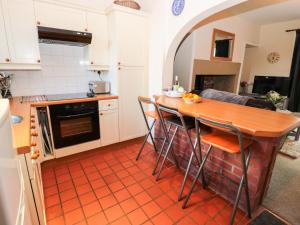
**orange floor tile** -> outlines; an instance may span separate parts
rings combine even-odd
[[[156,182],[152,174],[156,156],[151,146],[147,145],[139,161],[134,160],[141,145],[141,139],[123,144],[83,153],[62,159],[46,162],[43,166],[43,178],[47,221],[48,225],[89,225],[116,224],[123,225],[130,224],[134,225],[143,224],[167,225],[172,224],[184,225],[201,224],[228,224],[231,210],[231,205],[213,192],[199,187],[192,196],[186,210],[181,208],[182,202],[177,202],[177,196],[183,176],[182,172],[169,163],[162,173],[160,181]],[[239,210],[236,217],[236,224],[246,224],[248,218]]]

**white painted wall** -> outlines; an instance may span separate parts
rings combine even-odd
[[[258,48],[252,48],[247,51],[247,55],[246,68],[250,68],[244,73],[242,79],[249,82],[253,82],[254,76],[257,75],[283,76],[287,77],[289,76],[293,53],[295,38],[295,32],[286,33],[285,30],[290,29],[294,29],[300,27],[300,20],[292,20],[294,21],[289,21],[271,24],[261,26],[260,39],[260,43]],[[278,63],[272,64],[267,61],[267,57],[270,52],[278,52],[280,55],[280,59]]]
[[[99,80],[98,74],[88,71],[87,70],[86,66],[82,65],[82,61],[84,60],[84,48],[71,46],[59,45],[40,44],[40,48],[42,69],[41,71],[7,71],[10,73],[14,74],[12,84],[11,91],[13,96],[21,96],[36,95],[51,94],[88,92],[88,82],[91,80]]]
[[[229,32],[235,34],[235,39],[233,55],[233,62],[237,62],[242,63],[244,58],[245,46],[248,43],[253,43],[257,45],[259,41],[259,37],[260,27],[241,18],[237,16],[232,17],[221,20],[211,23],[199,28],[193,32],[193,38],[190,37],[186,39],[180,48],[176,56],[174,63],[174,76],[178,74],[179,78],[180,84],[184,86],[187,90],[191,90],[192,72],[192,65],[195,59],[210,60],[211,49],[212,43],[212,39],[213,29],[215,28]]]
[[[260,28],[259,26],[249,22],[247,20],[243,19],[238,16],[234,16],[208,24],[200,28],[195,31],[195,59],[199,59],[208,60],[210,59],[211,52],[212,40],[213,29],[215,28],[235,34],[235,38],[233,56],[232,62],[238,62],[240,63],[243,62],[245,47],[246,43],[258,44],[259,40],[259,36]]]
[[[193,68],[194,54],[194,39],[195,33],[193,33],[183,42],[181,46],[176,55],[174,63],[174,77],[177,76],[179,81],[180,86],[184,87],[185,90],[190,91],[191,91],[191,77]]]

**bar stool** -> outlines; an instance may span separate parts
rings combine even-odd
[[[193,144],[190,136],[189,131],[195,128],[195,122],[194,118],[183,116],[182,114],[175,110],[161,106],[158,106],[158,111],[162,116],[162,114],[167,113],[171,115],[173,115],[173,117],[163,117],[161,125],[162,123],[163,131],[164,129],[168,140],[169,139],[169,131],[167,134],[166,129],[166,122],[170,124],[170,127],[174,125],[175,129],[174,132],[171,138],[168,142],[168,146],[157,174],[156,180],[158,180],[162,171],[163,167],[168,156],[171,151],[172,155],[176,158],[172,148],[172,144],[174,140],[174,138],[178,130],[178,129],[182,129],[184,131],[187,138],[188,142],[192,149],[188,165],[186,169],[185,175],[182,182],[178,198],[179,202],[182,198],[183,191],[185,186],[188,175],[192,162],[194,156],[199,166],[200,166],[200,162],[202,161],[202,155],[201,151],[199,151],[200,161],[198,158],[195,150],[196,148],[196,144],[197,143]],[[155,167],[153,171],[153,176],[156,172],[156,170],[160,161],[164,149],[162,148],[157,159],[157,161]]]
[[[144,140],[136,158],[136,160],[138,160],[142,152],[147,141],[149,136],[150,136],[155,152],[158,152],[152,133],[153,128],[156,122],[162,120],[161,116],[168,117],[171,115],[169,114],[163,113],[165,114],[161,115],[158,113],[158,109],[156,103],[152,100],[150,98],[146,97],[139,96],[138,99],[139,104],[145,121],[148,132]],[[144,105],[153,106],[154,110],[149,110],[145,111],[143,104]],[[148,118],[154,119],[153,120],[152,125],[149,125]],[[163,148],[166,142],[166,138],[165,136],[162,147]],[[155,99],[158,97],[154,96],[154,100]],[[169,127],[168,132],[170,129]]]
[[[240,130],[229,122],[220,121],[212,120],[204,118],[196,118],[196,124],[202,124],[216,129],[210,133],[201,135],[200,129],[196,129],[197,138],[199,143],[202,142],[208,144],[209,146],[208,150],[199,168],[195,178],[182,206],[182,208],[185,208],[192,193],[196,183],[200,175],[204,174],[203,169],[206,162],[214,146],[215,147],[230,154],[240,154],[242,166],[243,174],[240,181],[236,197],[230,219],[230,224],[233,224],[238,205],[241,195],[242,188],[244,188],[246,196],[247,206],[247,213],[249,218],[251,218],[251,212],[248,182],[247,172],[251,155],[251,150],[250,146],[252,145],[253,141],[249,139],[244,138]],[[248,155],[246,159],[245,152],[246,149],[248,149]]]

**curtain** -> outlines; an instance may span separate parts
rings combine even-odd
[[[296,38],[293,56],[291,68],[290,77],[290,85],[289,102],[288,109],[293,112],[300,112],[300,30],[296,30]]]

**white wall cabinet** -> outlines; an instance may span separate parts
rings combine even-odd
[[[4,54],[8,55],[5,58],[6,67],[5,65],[1,65],[1,69],[40,69],[40,56],[38,42],[38,37],[37,30],[35,24],[35,18],[33,0],[1,0],[2,3],[3,19],[4,17],[5,33],[0,35],[2,40],[4,38],[4,34],[6,34],[6,41],[9,54],[9,56],[6,49],[4,46]],[[0,23],[1,30],[4,30]],[[1,24],[1,18],[0,21]]]
[[[116,15],[115,27],[116,31],[116,42],[118,50],[118,62],[122,66],[145,66],[146,45],[145,41],[147,40],[146,35],[146,21],[145,17],[141,16],[134,15],[126,13],[118,12]]]
[[[108,24],[107,17],[106,15],[89,12],[87,12],[87,23],[88,31],[92,33],[92,43],[89,45],[85,47],[85,49],[87,53],[88,69],[91,70],[108,70],[109,66],[109,54],[108,31]]]
[[[68,30],[81,31],[83,32],[88,31],[87,27],[86,16],[86,12],[82,10],[75,9],[58,5],[35,1],[35,6],[36,22],[38,26],[50,27],[55,28],[64,29]]]
[[[8,48],[7,40],[6,35],[5,25],[4,22],[3,11],[2,2],[0,1],[0,35],[0,63],[9,63],[10,56]]]
[[[121,11],[115,11],[110,15],[110,35],[111,41],[115,47],[111,49],[113,53],[111,60],[113,65],[130,66],[145,66],[147,58],[147,45],[148,47],[147,38],[147,34],[148,30],[147,19],[144,15],[138,14],[128,13]]]
[[[116,110],[110,110],[106,111],[101,111],[100,114],[100,124],[101,146],[105,146],[111,144],[113,144],[119,142],[119,128],[118,111]]]

